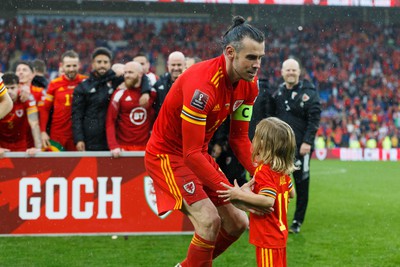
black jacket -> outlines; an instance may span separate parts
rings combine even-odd
[[[98,77],[92,72],[89,78],[82,82],[74,89],[72,107],[72,123],[74,142],[85,141],[85,149],[89,151],[100,151],[109,150],[106,135],[106,116],[109,103],[114,90],[123,82],[124,78],[116,76],[114,71],[110,70],[103,75],[104,76]],[[142,93],[149,92],[150,90],[150,85],[147,76],[143,75],[142,85]]]
[[[272,92],[267,79],[259,79],[258,82],[259,93],[253,107],[252,118],[249,125],[249,137],[251,141],[253,139],[256,126],[260,120],[261,121],[264,118],[268,117],[268,114],[269,108],[271,104]]]
[[[172,86],[173,82],[171,78],[171,76],[169,72],[168,72],[163,75],[160,78],[153,86],[157,93],[155,102],[154,102],[153,106],[155,110],[156,114],[157,117],[168,92]]]
[[[280,85],[278,89],[269,100],[270,104],[267,108],[267,116],[274,116],[279,118],[288,123],[292,128],[295,134],[298,148],[300,147],[303,142],[309,144],[313,147],[315,135],[319,127],[321,111],[321,106],[318,92],[312,83],[306,80],[302,80],[291,90],[286,89],[286,87],[284,83]]]

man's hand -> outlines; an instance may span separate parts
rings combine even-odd
[[[77,151],[85,151],[85,143],[83,141],[79,141],[76,145]]]
[[[146,107],[149,103],[150,98],[150,94],[149,93],[146,93],[142,94],[139,100],[139,105],[142,107]]]
[[[306,143],[302,143],[301,148],[300,146],[300,150],[299,152],[301,156],[303,156],[310,153],[311,151],[311,145]]]
[[[51,146],[50,142],[50,138],[48,134],[46,133],[48,132],[41,132],[41,139],[43,148],[47,149],[48,148]]]
[[[119,158],[121,155],[122,150],[120,148],[116,148],[111,150],[112,157],[117,158]]]
[[[0,148],[0,158],[3,158],[5,153],[6,152],[10,152],[10,150],[6,148]]]
[[[30,91],[30,87],[26,85],[22,85],[21,87],[20,85],[20,98],[21,102],[24,102],[28,100],[30,96],[31,92]]]
[[[30,148],[26,150],[26,153],[29,154],[27,155],[31,157],[35,155],[36,153],[41,151],[41,149],[39,148],[32,147],[34,148]]]

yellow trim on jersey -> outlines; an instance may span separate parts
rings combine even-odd
[[[6,94],[7,93],[7,89],[3,82],[0,82],[0,96],[2,96]]]
[[[220,67],[216,73],[214,75],[211,80],[211,83],[215,85],[215,87],[218,87],[219,85],[219,81],[223,76],[224,78],[224,75],[222,71],[222,67]]]
[[[53,102],[54,98],[54,96],[52,95],[46,94],[45,100],[50,101],[48,102]]]
[[[38,112],[37,106],[30,106],[32,107],[28,107],[27,110],[27,115],[29,115],[33,113]]]
[[[199,113],[196,112],[191,110],[184,105],[182,109],[182,111],[180,117],[185,120],[189,122],[197,125],[204,126],[206,125],[206,121],[207,115]]]
[[[169,156],[166,154],[158,154],[157,156],[161,161],[161,168],[165,178],[165,180],[168,186],[171,193],[174,197],[176,201],[174,208],[175,210],[183,208],[182,207],[182,196],[180,191],[176,183],[175,179],[170,163]]]

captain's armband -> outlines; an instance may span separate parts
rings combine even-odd
[[[249,122],[251,120],[253,107],[254,106],[250,105],[243,104],[233,112],[232,116],[233,120],[243,121],[247,121]]]

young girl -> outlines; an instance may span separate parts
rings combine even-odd
[[[254,207],[257,210],[267,210],[273,207],[273,212],[268,214],[250,213],[250,243],[256,246],[256,254],[258,266],[287,266],[286,257],[286,247],[288,231],[287,217],[288,199],[295,197],[295,191],[290,178],[289,174],[295,170],[294,162],[296,146],[294,132],[288,124],[279,119],[274,117],[270,117],[259,122],[256,128],[255,135],[252,142],[253,150],[252,157],[254,162],[259,164],[254,176],[254,187],[252,192],[247,185],[239,187],[235,179],[234,187],[224,184],[227,189],[218,191],[220,197],[225,198],[225,201],[230,201]]]

